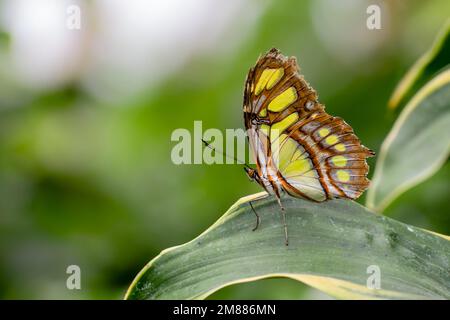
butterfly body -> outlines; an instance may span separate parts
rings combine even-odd
[[[245,86],[243,109],[249,144],[256,163],[256,169],[246,169],[248,176],[259,184],[270,194],[275,195],[281,205],[280,199],[283,192],[292,196],[319,202],[334,198],[344,198],[357,199],[369,185],[369,181],[366,177],[368,172],[366,158],[375,155],[372,151],[362,145],[350,126],[342,118],[332,116],[325,112],[324,106],[318,102],[317,94],[299,73],[298,65],[294,57],[286,58],[277,49],[273,49],[258,59],[255,66],[249,70]]]

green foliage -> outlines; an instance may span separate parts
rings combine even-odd
[[[443,27],[438,34],[431,48],[419,59],[398,84],[388,103],[389,107],[393,109],[397,108],[403,101],[407,101],[408,96],[410,98],[412,94],[418,91],[428,81],[440,71],[448,67],[450,63],[449,59],[450,53],[450,19],[448,19]]]
[[[391,131],[381,147],[371,188],[368,193],[367,202],[368,207],[380,212],[402,193],[434,174],[447,160],[450,150],[450,69],[438,75],[420,90],[403,110]]]
[[[430,177],[444,165],[450,152],[450,92],[450,71],[448,67],[450,63],[450,18],[439,32],[433,45],[414,65],[399,83],[389,102],[390,108],[395,108],[407,98],[413,96],[402,111],[389,134],[382,144],[377,163],[372,185],[368,193],[366,204],[369,208],[381,212],[398,196]]]
[[[374,298],[401,299],[450,298],[450,241],[442,237],[373,213],[352,201],[346,200],[335,200],[319,203],[287,197],[283,199],[286,210],[290,242],[289,246],[285,246],[278,204],[273,197],[255,201],[261,194],[240,200],[213,225],[195,239],[185,244],[165,250],[148,264],[138,275],[128,291],[126,299],[201,299],[221,288],[232,284],[270,277],[288,277],[303,282],[338,298],[350,298],[367,299]],[[381,272],[381,289],[371,289],[367,288],[368,270],[375,265]],[[253,205],[263,218],[261,226],[256,231],[252,232],[255,221],[254,215],[249,205],[248,200],[253,200]]]

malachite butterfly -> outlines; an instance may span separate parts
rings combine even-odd
[[[274,48],[259,58],[256,64],[248,73],[244,90],[243,112],[250,148],[256,164],[256,169],[245,167],[247,174],[268,192],[276,197],[282,210],[287,245],[287,230],[283,205],[280,200],[283,193],[317,202],[338,198],[357,199],[367,188],[370,182],[367,178],[368,168],[365,158],[373,156],[374,152],[363,146],[351,127],[341,118],[332,116],[325,112],[323,105],[318,102],[317,94],[299,73],[299,69],[295,57],[287,58]],[[257,215],[257,227],[259,223],[259,216]]]

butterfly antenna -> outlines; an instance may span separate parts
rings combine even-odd
[[[233,157],[224,152],[223,151],[216,148],[212,147],[210,143],[209,143],[203,139],[201,139],[205,146],[209,148],[215,152],[218,152],[223,155],[230,159],[231,159],[242,165],[243,165],[248,168],[251,168],[244,162],[239,160],[235,157]]]

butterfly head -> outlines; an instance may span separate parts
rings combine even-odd
[[[248,167],[244,167],[244,169],[247,175],[251,181],[257,180],[258,179],[258,175],[255,169]]]

